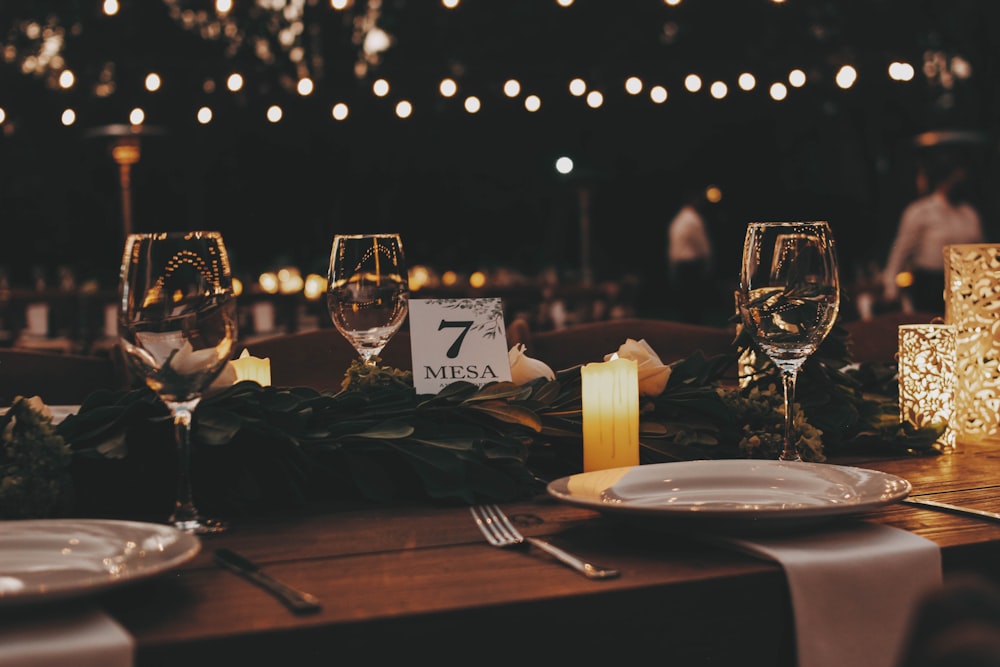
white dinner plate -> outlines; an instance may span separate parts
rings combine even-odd
[[[912,487],[905,479],[879,471],[821,463],[744,460],[699,460],[643,465],[575,474],[552,481],[547,486],[548,493],[559,501],[596,510],[608,516],[616,516],[683,529],[764,529],[781,528],[864,512],[896,502],[909,494]]]
[[[0,520],[0,608],[18,604],[60,600],[94,593],[161,574],[190,560],[201,550],[200,538],[168,525],[133,521],[89,519]]]

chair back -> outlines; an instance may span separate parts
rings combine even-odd
[[[882,314],[867,320],[853,320],[842,324],[849,334],[851,339],[850,348],[853,361],[860,363],[865,362],[891,363],[895,360],[898,349],[898,327],[902,324],[925,324],[940,316],[930,313],[908,313],[899,311]]]
[[[314,330],[278,335],[248,342],[244,346],[253,357],[270,359],[271,385],[281,387],[310,387],[318,391],[339,390],[347,369],[358,354],[339,332],[331,327]],[[407,331],[400,331],[388,343],[380,356],[383,364],[404,370],[411,370],[410,338]]]
[[[9,405],[18,396],[28,397],[39,396],[46,405],[79,405],[92,393],[100,389],[116,390],[124,388],[124,375],[110,356],[82,355],[46,352],[16,348],[0,348],[0,405]]]

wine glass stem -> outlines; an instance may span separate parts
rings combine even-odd
[[[784,395],[784,448],[778,459],[784,461],[802,461],[792,436],[793,412],[795,401],[795,394],[797,375],[797,370],[781,372]]]
[[[170,518],[170,522],[177,526],[196,523],[200,520],[199,513],[194,504],[190,471],[190,430],[193,411],[200,399],[170,404],[173,418],[178,462],[177,488],[174,512]]]

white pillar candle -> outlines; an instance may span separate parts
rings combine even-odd
[[[618,358],[605,362],[585,364],[581,369],[582,392],[583,462],[584,472],[639,465],[639,413],[638,366],[634,360]]]

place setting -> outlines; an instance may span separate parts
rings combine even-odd
[[[805,461],[791,435],[797,375],[802,365],[830,332],[837,317],[840,292],[835,242],[826,222],[748,224],[737,301],[742,323],[756,344],[779,369],[784,386],[784,441],[778,460],[701,460],[639,465],[637,409],[611,411],[603,428],[588,428],[586,406],[583,425],[584,472],[549,482],[546,492],[559,501],[594,510],[608,518],[739,551],[780,564],[790,589],[799,666],[803,667],[850,664],[896,665],[910,626],[913,608],[942,582],[940,549],[935,543],[904,530],[863,521],[863,514],[903,500],[913,491],[910,482],[895,475],[855,467]],[[587,455],[588,447],[611,452],[610,460]],[[635,372],[627,380],[637,386]],[[842,637],[853,638],[845,647]]]

